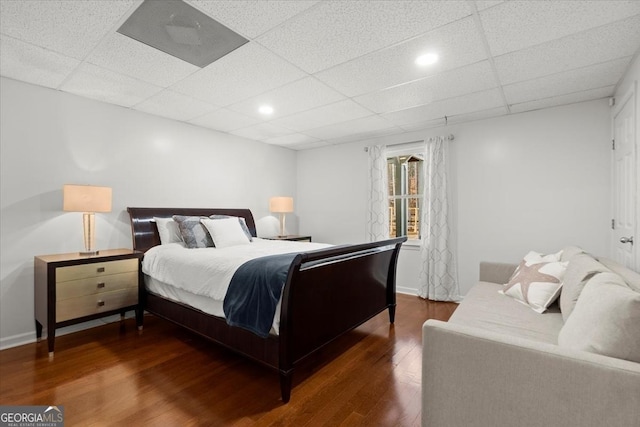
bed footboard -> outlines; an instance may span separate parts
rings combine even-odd
[[[192,307],[163,298],[145,291],[143,295],[144,308],[151,313],[174,322],[224,346],[278,371],[280,375],[282,400],[287,403],[290,397],[292,373],[296,365],[302,360],[345,333],[355,328],[384,310],[388,308],[391,324],[394,320],[396,302],[395,285],[397,259],[401,245],[407,238],[403,237],[377,242],[355,245],[338,246],[297,255],[289,270],[282,298],[279,336],[271,335],[265,339],[246,330],[228,325],[223,319],[207,314]],[[255,221],[249,209],[192,208],[149,208],[129,207],[134,249],[143,252],[160,243],[159,233],[154,222],[157,217],[168,218],[176,214],[184,215],[207,216],[214,214],[243,217],[252,235],[256,236]]]
[[[292,264],[283,293],[280,327],[280,357],[279,368],[283,401],[289,401],[292,371],[297,363],[345,333],[357,327],[386,309],[389,309],[390,323],[394,322],[396,302],[395,282],[397,259],[402,242],[406,241],[406,236],[367,244],[334,247],[298,255]]]

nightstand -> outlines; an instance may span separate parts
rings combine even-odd
[[[309,242],[313,241],[311,236],[297,235],[286,235],[284,236],[278,236],[264,237],[264,239],[273,240],[279,240],[294,241]]]
[[[56,328],[62,327],[118,313],[124,317],[124,312],[135,309],[138,328],[142,326],[142,310],[140,294],[140,262],[144,253],[125,249],[103,250],[96,256],[82,256],[77,253],[34,256],[35,300],[35,318],[37,339],[41,339],[43,327],[47,329],[47,336],[49,355],[53,357]]]

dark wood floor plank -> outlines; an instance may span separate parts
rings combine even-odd
[[[295,373],[291,400],[287,405],[281,402],[277,374],[168,322],[150,315],[145,317],[145,330],[139,334],[133,319],[57,337],[55,359],[49,360],[45,341],[0,351],[0,405],[61,405],[65,407],[66,425],[101,426],[109,425],[180,426],[314,426],[319,425],[352,426],[417,426],[420,422],[421,326],[429,317],[446,321],[458,305],[450,303],[439,303],[399,294],[395,325],[389,325],[387,313],[382,313],[352,332],[340,338],[304,362]]]

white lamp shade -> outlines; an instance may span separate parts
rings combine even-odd
[[[270,211],[276,213],[288,213],[293,212],[293,197],[272,197],[270,200]]]
[[[63,210],[73,212],[111,212],[112,206],[112,189],[109,187],[105,187],[85,185],[70,185],[66,184],[63,188]]]

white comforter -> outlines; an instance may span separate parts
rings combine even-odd
[[[255,238],[250,244],[219,248],[186,249],[182,244],[176,243],[155,246],[146,252],[142,264],[142,269],[144,273],[160,281],[186,291],[218,300],[223,301],[232,277],[236,270],[244,263],[252,259],[264,256],[296,252],[305,252],[328,247],[332,245],[317,243],[267,240]]]

